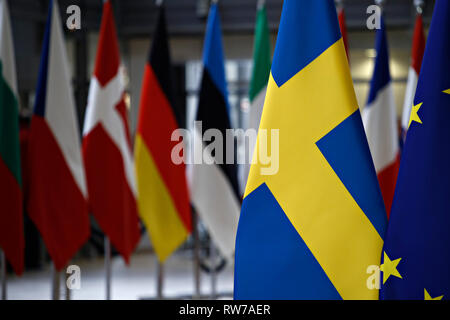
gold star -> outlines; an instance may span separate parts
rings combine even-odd
[[[408,130],[410,126],[412,122],[413,121],[417,122],[421,124],[422,124],[422,120],[420,118],[418,114],[418,112],[421,107],[423,103],[420,103],[420,104],[413,106],[411,110],[410,118],[408,126]]]
[[[391,275],[399,278],[402,279],[402,277],[399,272],[398,273],[397,267],[401,260],[401,258],[391,261],[389,257],[387,255],[385,251],[384,253],[384,263],[382,264],[380,269],[383,273],[383,284],[386,282]]]
[[[429,293],[428,293],[426,289],[424,289],[424,299],[427,300],[442,300],[444,296],[444,295],[438,297],[432,298]]]
[[[444,90],[443,93],[450,94],[450,89],[446,89],[448,90]]]

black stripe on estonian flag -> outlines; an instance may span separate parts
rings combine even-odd
[[[237,162],[236,149],[234,153],[234,164],[225,164],[227,157],[225,136],[226,138],[226,130],[231,128],[228,112],[228,108],[223,95],[215,85],[206,67],[203,74],[199,98],[199,104],[197,114],[197,120],[202,122],[202,134],[204,134],[207,129],[218,129],[224,138],[223,154],[224,164],[219,165],[221,169],[228,179],[239,202],[241,198],[239,190],[237,175]]]

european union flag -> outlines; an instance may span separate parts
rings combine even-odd
[[[450,298],[450,148],[450,37],[450,0],[437,0],[435,7],[418,85],[409,123],[390,220],[387,231],[381,269],[383,273],[381,299],[443,299]]]
[[[254,153],[254,163],[251,168],[240,218],[235,252],[235,299],[378,299],[378,291],[367,287],[367,268],[380,263],[386,219],[386,214],[353,87],[344,44],[340,33],[334,0],[285,0],[260,128],[257,146]],[[267,176],[264,161],[259,161],[258,155],[266,146],[263,132],[279,130],[279,140],[270,140],[271,150],[279,149],[279,170]]]

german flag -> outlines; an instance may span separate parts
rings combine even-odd
[[[185,164],[175,165],[171,158],[172,149],[179,143],[171,140],[172,133],[177,129],[183,126],[183,111],[174,107],[172,96],[171,65],[164,7],[161,5],[152,47],[145,71],[143,81],[135,149],[135,154],[138,194],[138,207],[140,215],[150,235],[151,240],[160,261],[164,262],[177,247],[183,243],[191,231],[191,218],[187,184],[185,170]]]

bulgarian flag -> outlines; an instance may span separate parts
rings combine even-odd
[[[249,124],[248,128],[251,129],[258,130],[265,100],[267,85],[269,78],[271,66],[271,49],[269,31],[266,9],[265,5],[265,1],[259,1],[258,7],[255,32],[255,36],[252,79],[251,79],[249,96],[251,104],[250,111]],[[245,182],[247,180],[251,164],[247,163],[245,166],[244,176]],[[251,144],[249,149],[251,153],[249,159],[252,159],[255,147],[253,143],[255,141],[250,141]]]
[[[176,108],[173,100],[171,75],[171,65],[164,6],[161,5],[151,52],[145,69],[135,147],[135,157],[138,195],[137,200],[140,215],[146,227],[159,260],[163,262],[184,242],[191,231],[191,216],[185,168],[185,164],[175,164],[171,157],[172,152],[178,143],[171,139],[172,133],[177,129],[184,126],[184,111]]]
[[[13,268],[15,273],[19,275],[23,273],[24,263],[24,241],[23,228],[22,193],[19,133],[19,123],[17,89],[15,62],[13,45],[7,1],[0,0],[0,202],[1,206],[0,213],[0,249],[4,251],[6,258]]]

